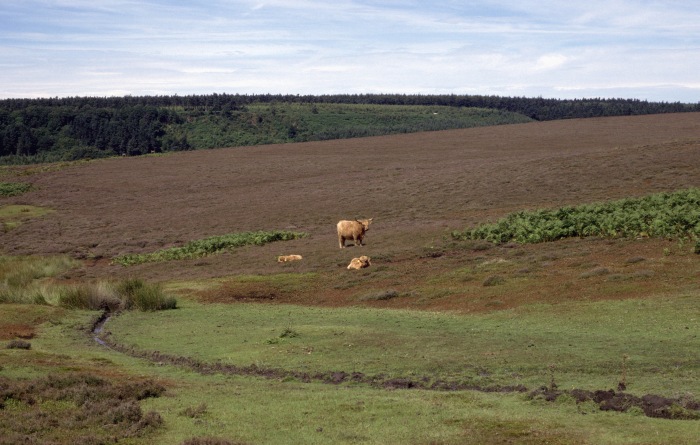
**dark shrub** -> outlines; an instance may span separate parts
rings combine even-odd
[[[161,415],[154,411],[149,411],[133,426],[130,432],[130,435],[140,435],[144,430],[151,429],[156,429],[163,425],[164,422]]]
[[[185,440],[181,445],[245,445],[239,442],[231,442],[225,439],[210,437],[196,437],[198,438],[193,438]]]
[[[107,416],[110,421],[115,424],[124,422],[135,423],[141,420],[142,416],[142,412],[140,406],[135,402],[129,402],[120,404],[110,409]]]
[[[112,383],[108,380],[93,375],[73,374],[61,374],[26,380],[15,380],[0,376],[0,445],[21,443],[30,444],[67,443],[82,445],[121,443],[123,438],[141,437],[164,423],[159,414],[154,412],[143,414],[138,402],[140,397],[152,397],[163,390],[161,386],[151,382],[129,383]],[[22,416],[14,410],[2,409],[9,399],[22,406]],[[62,401],[60,410],[48,409],[38,401]]]
[[[11,340],[7,345],[7,349],[23,349],[28,350],[31,348],[31,344],[29,342],[22,340]]]
[[[373,293],[366,295],[361,298],[362,301],[380,301],[389,300],[400,296],[400,294],[397,290],[391,289],[390,290],[386,290]]]

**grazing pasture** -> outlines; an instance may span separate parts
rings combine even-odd
[[[5,168],[2,181],[29,183],[22,194],[0,197],[0,210],[29,206],[20,223],[0,233],[0,341],[0,433],[21,431],[23,440],[94,443],[102,439],[127,443],[195,443],[540,444],[692,444],[700,434],[700,260],[691,228],[675,234],[618,237],[578,236],[532,244],[500,239],[498,245],[471,235],[481,224],[495,224],[517,213],[589,206],[700,187],[700,114],[686,113],[534,123],[346,140],[224,149],[64,164],[48,169]],[[61,306],[61,289],[121,289],[128,283],[152,283],[170,310],[111,312]],[[338,249],[337,220],[372,215],[371,237],[365,246]],[[348,261],[363,254],[371,257],[372,267],[349,272]],[[124,404],[112,411],[106,402],[121,394]],[[276,234],[262,243],[248,241],[252,234]],[[290,252],[303,256],[303,261],[277,262]],[[52,416],[85,419],[84,423],[52,421]],[[91,424],[111,425],[91,436]],[[169,255],[192,247],[198,255]],[[34,403],[25,390],[39,387]]]

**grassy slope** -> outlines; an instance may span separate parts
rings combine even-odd
[[[548,366],[554,363],[556,383],[563,388],[601,389],[615,387],[620,378],[622,355],[629,355],[629,392],[638,394],[653,393],[679,395],[685,392],[700,393],[700,386],[696,380],[699,369],[695,353],[700,347],[694,322],[700,314],[693,296],[679,296],[674,298],[527,306],[517,309],[480,315],[467,315],[351,308],[329,309],[274,305],[203,305],[188,303],[181,310],[156,313],[129,313],[110,321],[109,328],[116,340],[143,349],[193,357],[205,361],[315,372],[332,371],[361,372],[366,374],[453,380],[481,386],[522,384],[533,389],[548,382]]]
[[[143,411],[157,410],[163,417],[166,426],[156,434],[126,443],[178,443],[191,436],[215,436],[248,443],[313,443],[424,444],[429,443],[494,444],[509,440],[524,443],[582,444],[586,443],[689,444],[697,437],[698,421],[667,421],[631,414],[608,413],[567,400],[555,404],[526,400],[522,394],[496,394],[467,391],[449,392],[374,389],[363,386],[333,385],[218,375],[202,375],[175,367],[136,359],[97,346],[82,330],[89,325],[96,313],[71,311],[45,324],[30,351],[0,350],[2,365],[1,375],[24,378],[55,372],[86,371],[117,380],[153,378],[169,387],[167,395],[142,402]],[[644,301],[596,303],[590,312],[576,305],[530,307],[522,312],[512,331],[502,327],[514,314],[499,313],[477,316],[454,316],[442,314],[351,309],[339,311],[289,307],[245,306],[204,306],[184,300],[180,310],[155,314],[147,323],[172,326],[164,316],[199,321],[197,330],[191,324],[179,328],[180,353],[211,355],[225,349],[228,357],[237,359],[257,350],[268,355],[268,360],[293,364],[302,353],[298,342],[311,343],[315,325],[344,329],[343,340],[369,338],[375,329],[388,331],[388,340],[417,341],[429,337],[425,331],[438,330],[449,334],[429,340],[435,350],[420,349],[423,354],[451,356],[450,346],[464,341],[460,338],[465,330],[479,333],[461,358],[493,368],[505,369],[505,351],[494,348],[512,342],[506,338],[530,323],[545,323],[547,319],[581,311],[604,322],[622,310],[639,309],[641,321],[656,320],[659,327],[667,317],[694,318],[690,299],[679,297],[662,302],[655,311]],[[673,363],[662,361],[661,370],[646,369],[654,354],[668,357],[687,353],[690,345],[682,345],[689,333],[664,332],[664,348],[645,347],[642,340],[632,341],[629,378],[631,389],[664,386],[663,379],[671,384],[666,390],[674,392],[683,386],[682,375]],[[576,375],[616,381],[619,370],[613,344],[616,337],[614,329],[607,330],[611,337],[586,335],[585,318],[576,324],[562,329],[563,322],[542,333],[527,332],[529,341],[563,342],[556,339],[558,332],[578,332],[578,337],[601,341],[580,353],[597,360],[611,361],[603,371],[587,367],[588,360],[569,370],[577,360],[557,352],[554,344],[546,350],[562,360],[568,374],[554,374],[560,385],[569,384],[568,371]],[[150,339],[137,322],[136,313],[110,321],[107,327],[121,338],[125,328],[139,328],[125,339],[139,343],[168,343],[163,339]],[[416,353],[396,343],[377,358],[389,369],[415,362]],[[365,354],[346,345],[334,360],[342,367],[358,366],[356,360],[366,361]],[[275,345],[267,342],[290,325],[300,336]],[[649,373],[661,371],[658,385],[653,385]],[[291,317],[302,316],[307,324],[289,324]],[[304,360],[315,360],[314,354],[325,355],[321,346]],[[536,370],[542,383],[549,379],[544,371]],[[262,316],[265,321],[258,329],[250,327]],[[204,408],[196,415],[186,414],[186,409]],[[371,325],[372,331],[361,332],[364,325]],[[428,363],[419,359],[417,366],[425,367]],[[13,306],[1,306],[1,310],[12,311]],[[636,336],[628,331],[622,339]]]
[[[228,116],[209,114],[188,117],[186,123],[169,127],[168,132],[177,137],[185,136],[195,149],[320,140],[434,130],[529,122],[532,120],[520,114],[489,109],[430,106],[357,105],[345,104],[291,104],[251,104],[243,111],[234,111]]]

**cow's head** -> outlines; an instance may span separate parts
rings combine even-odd
[[[362,219],[364,220],[357,219],[355,220],[363,226],[364,231],[367,231],[371,222],[372,222],[373,217],[369,219]]]

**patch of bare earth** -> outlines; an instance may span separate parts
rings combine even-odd
[[[0,323],[0,340],[5,340],[18,338],[21,339],[32,339],[35,335],[35,327],[27,324],[11,323]]]

